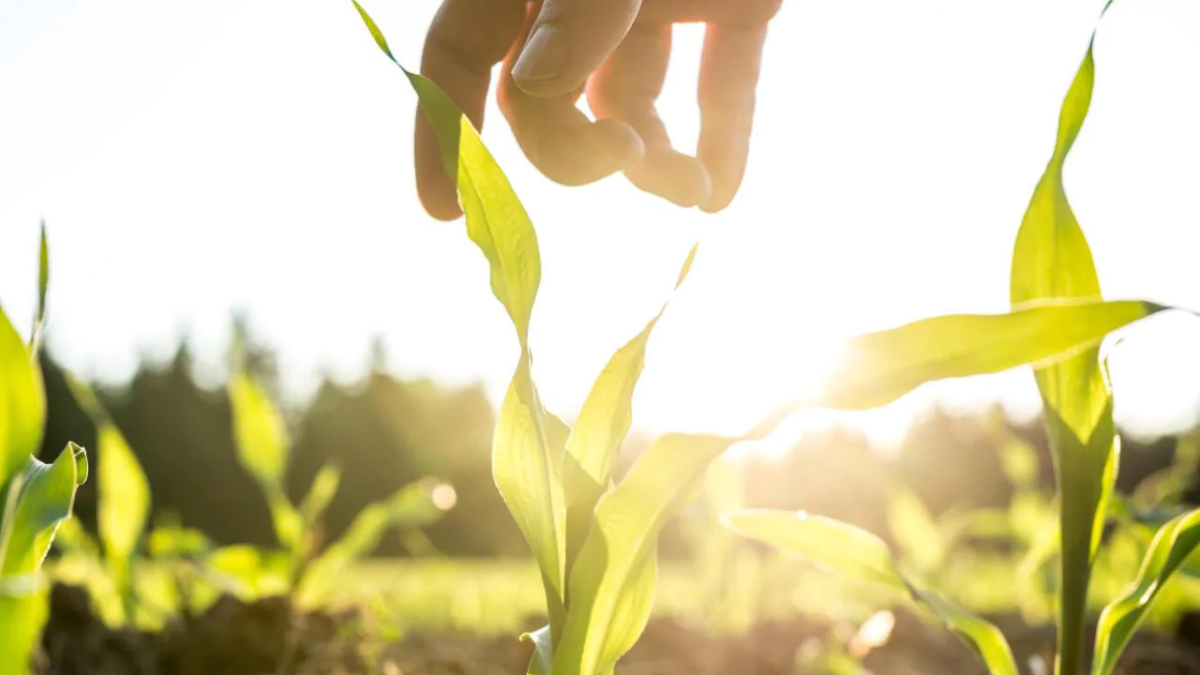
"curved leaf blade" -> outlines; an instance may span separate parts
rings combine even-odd
[[[647,344],[654,328],[669,304],[669,299],[640,332],[613,355],[594,383],[584,403],[566,444],[563,472],[564,491],[566,501],[567,563],[565,569],[569,572],[590,528],[593,509],[610,482],[614,463],[632,422],[632,400],[644,366]],[[698,247],[692,246],[674,286],[676,291],[687,278]]]
[[[1149,545],[1136,580],[1122,595],[1106,606],[1101,615],[1097,630],[1092,672],[1096,675],[1112,675],[1118,660],[1157,594],[1171,577],[1200,545],[1200,508],[1175,517],[1160,528]]]
[[[3,558],[0,562],[0,576],[9,579],[36,572],[49,550],[53,535],[59,523],[70,516],[76,490],[87,476],[86,455],[83,449],[70,442],[52,464],[45,464],[31,457],[19,483],[10,485],[9,489],[20,488],[16,500],[6,499],[13,509],[6,509],[4,530],[5,540],[0,542]]]
[[[889,549],[883,541],[869,532],[835,520],[810,514],[767,509],[750,509],[725,515],[724,522],[734,531],[786,551],[796,553],[824,569],[860,583],[873,584],[908,593],[915,601],[938,618],[976,652],[992,675],[1018,675],[1018,670],[1010,648],[1000,631],[990,623],[960,608],[933,592],[913,585],[898,569]]]
[[[25,468],[30,457],[34,455],[41,443],[46,413],[46,404],[40,370],[6,314],[0,308],[0,371],[5,375],[0,381],[0,487],[4,486],[13,476]]]
[[[848,343],[845,362],[832,376],[826,391],[816,403],[829,408],[861,410],[886,405],[925,383],[945,379],[1000,372],[1026,364],[1039,365],[1058,361],[1094,347],[1109,333],[1166,308],[1144,301],[1048,300],[1016,308],[1011,313],[988,315],[950,315],[921,320],[887,330],[857,336]]]
[[[40,229],[39,264],[38,291],[38,299],[37,310],[29,344],[29,351],[35,359],[40,350],[45,322],[49,276],[49,255],[46,226],[43,219]]]
[[[523,634],[520,640],[531,642],[534,646],[534,652],[531,658],[531,662],[527,670],[527,675],[551,675],[551,670],[553,655],[553,649],[550,626],[546,626],[536,631]]]
[[[147,523],[150,506],[149,484],[143,470],[122,434],[111,424],[104,424],[99,429],[97,447],[98,477],[98,530],[108,555],[119,560],[127,560],[134,554]]]
[[[907,590],[906,583],[896,567],[890,550],[884,541],[869,532],[823,516],[806,513],[766,509],[747,509],[725,515],[722,519],[726,526],[743,536],[758,540],[780,549],[798,554],[819,567],[857,582],[880,585],[898,590]]]
[[[570,603],[561,640],[555,646],[554,671],[590,675],[607,672],[622,654],[615,651],[627,643],[626,639],[610,638],[610,634],[625,628],[617,625],[618,618],[626,613],[621,601],[654,549],[658,534],[669,518],[676,514],[702,480],[709,464],[739,439],[707,435],[668,434],[660,438],[639,458],[622,482],[603,496],[596,506],[593,523],[569,580]]]
[[[233,373],[227,388],[233,420],[235,443],[240,461],[244,468],[262,484],[282,485],[285,473],[289,447],[288,435],[283,418],[267,393],[255,379],[245,372],[239,370]]]

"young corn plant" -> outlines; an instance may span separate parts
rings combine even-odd
[[[1149,302],[1103,302],[1090,249],[1063,189],[1063,165],[1086,117],[1093,89],[1095,68],[1091,43],[1063,102],[1055,150],[1024,215],[1012,256],[1011,314],[986,318],[940,317],[859,338],[850,345],[856,360],[833,385],[823,406],[861,410],[886,404],[918,384],[944,378],[996,372],[999,366],[1032,365],[1043,403],[1044,416],[1055,464],[1059,509],[1058,546],[1060,555],[1056,673],[1074,675],[1085,671],[1084,634],[1089,583],[1115,483],[1119,446],[1105,361],[1101,359],[1100,341],[1107,333],[1164,308]],[[907,593],[963,637],[975,649],[991,673],[1016,674],[1011,650],[997,629],[914,584],[896,564],[886,544],[868,533],[816,515],[746,510],[727,516],[727,524],[741,533],[793,551],[858,580],[878,582]],[[1093,675],[1108,675],[1160,589],[1200,543],[1200,510],[1177,515],[1161,526],[1150,543],[1137,578],[1121,596],[1103,608],[1089,666]],[[893,373],[898,385],[862,388],[860,373]]]
[[[536,232],[517,196],[472,126],[445,93],[427,79],[403,69],[392,54],[382,33],[363,9],[354,4],[380,50],[405,74],[437,135],[448,174],[455,179],[466,222],[467,233],[489,264],[492,291],[510,317],[521,353],[500,409],[493,444],[492,466],[495,482],[540,567],[549,625],[525,637],[536,646],[528,672],[537,675],[611,675],[617,660],[633,646],[649,619],[657,576],[656,540],[664,525],[697,494],[708,465],[735,443],[764,436],[778,420],[771,418],[744,436],[668,434],[657,439],[618,483],[613,476],[614,464],[632,420],[632,397],[643,367],[648,340],[666,305],[642,330],[614,354],[593,385],[572,428],[543,407],[533,377],[529,325],[542,273]],[[692,249],[677,280],[676,287],[684,282],[696,252]]]
[[[337,493],[342,473],[335,464],[327,464],[319,472],[299,505],[293,505],[286,495],[284,484],[290,453],[290,444],[284,419],[261,384],[237,363],[240,359],[235,352],[235,365],[227,388],[232,411],[235,442],[241,464],[257,481],[266,497],[276,536],[284,549],[281,556],[243,546],[231,546],[213,552],[209,559],[210,566],[247,581],[256,593],[267,589],[292,592],[300,601],[313,602],[320,596],[324,587],[349,564],[372,551],[390,527],[419,528],[434,523],[453,504],[454,494],[451,486],[432,479],[426,479],[404,486],[388,499],[371,504],[357,515],[344,535],[327,547],[320,546],[318,533],[321,516]],[[278,589],[272,586],[273,577],[284,581]]]
[[[41,444],[46,416],[46,402],[37,355],[45,312],[46,289],[49,281],[46,238],[43,226],[41,248],[38,311],[29,345],[25,344],[5,313],[0,308],[0,673],[29,673],[32,657],[48,614],[48,593],[40,573],[42,564],[60,523],[71,514],[75,492],[87,477],[86,455],[81,447],[69,444],[52,464],[43,464],[34,456]]]
[[[84,564],[91,572],[85,579],[94,597],[114,596],[117,602],[98,602],[101,614],[110,624],[119,625],[136,622],[139,602],[135,580],[151,506],[149,483],[141,466],[125,438],[91,388],[82,380],[69,373],[64,373],[73,397],[97,429],[97,475],[96,492],[99,545],[73,517],[61,526],[56,547]]]

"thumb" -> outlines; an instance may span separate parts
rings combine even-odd
[[[530,30],[529,37],[513,67],[512,73],[516,86],[531,96],[550,97],[567,95],[580,88],[591,74],[599,68],[622,41],[637,16],[642,0],[545,0]]]

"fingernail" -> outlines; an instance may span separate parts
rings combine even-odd
[[[560,26],[552,23],[546,23],[538,26],[526,44],[512,71],[513,78],[528,81],[548,80],[559,76],[564,68],[567,58],[568,44],[565,32]]]

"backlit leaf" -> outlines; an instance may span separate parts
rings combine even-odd
[[[885,542],[869,532],[823,516],[806,513],[766,509],[750,509],[727,514],[723,521],[736,532],[783,550],[798,554],[808,561],[824,569],[860,583],[876,584],[902,591],[906,589],[905,581],[895,566],[891,552]]]
[[[1114,485],[1119,453],[1112,416],[1113,403],[1097,346],[1057,363],[1034,370],[1044,405],[1047,430],[1055,462],[1061,505],[1061,590],[1057,673],[1077,673],[1082,669],[1083,632],[1091,567],[1100,539],[1106,506]],[[1014,307],[1049,299],[1101,299],[1101,289],[1090,248],[1067,198],[1063,180],[1064,163],[1087,117],[1094,85],[1095,66],[1091,41],[1061,107],[1057,138],[1053,154],[1033,194],[1022,221],[1013,252],[1010,297]]]
[[[825,394],[816,402],[822,406],[839,409],[867,409],[885,405],[921,385],[936,380],[1000,372],[1026,364],[1045,364],[1068,358],[1084,349],[1094,354],[1094,348],[1108,333],[1163,309],[1160,305],[1138,301],[1048,301],[1016,308],[1011,313],[992,315],[949,315],[922,320],[888,330],[858,336],[849,342],[843,364],[831,377]]]
[[[232,374],[228,387],[228,392],[233,420],[234,434],[239,460],[245,469],[261,483],[281,485],[284,478],[289,448],[289,442],[284,420],[267,393],[251,376],[239,370]]]
[[[150,505],[150,497],[148,481],[138,461],[122,435],[113,424],[103,424],[98,431],[97,451],[98,473],[98,529],[107,554],[123,559],[132,556],[146,526]]]
[[[935,593],[912,584],[899,571],[886,544],[876,536],[866,531],[832,519],[808,514],[764,509],[751,509],[728,514],[724,522],[735,531],[783,550],[795,553],[825,569],[856,582],[875,584],[907,593],[919,604],[938,618],[976,652],[992,675],[1017,675],[1018,671],[1011,650],[1000,631],[990,623],[959,608]]]
[[[341,468],[334,464],[330,463],[323,466],[314,479],[299,509],[305,529],[312,527],[325,511],[337,492],[341,478]]]
[[[551,669],[553,657],[553,646],[551,638],[551,626],[546,626],[535,631],[523,634],[520,640],[532,642],[534,649],[527,675],[551,675]]]
[[[554,671],[584,675],[606,674],[623,654],[624,645],[633,643],[627,638],[615,639],[610,634],[629,628],[617,624],[630,612],[623,604],[623,596],[638,584],[647,583],[642,577],[646,558],[652,554],[657,537],[665,523],[680,510],[702,481],[709,464],[739,439],[705,435],[668,434],[659,438],[637,461],[623,480],[600,499],[595,510],[594,521],[570,577],[568,614],[562,637],[555,649]]]
[[[43,220],[40,231],[39,262],[38,293],[38,300],[37,311],[30,340],[29,351],[35,357],[39,353],[45,321],[49,278],[49,261],[47,236],[45,223]]]
[[[40,642],[41,634],[49,616],[49,605],[48,588],[43,584],[35,588],[17,593],[8,593],[0,582],[0,626],[4,627],[0,632],[0,672],[20,675],[31,672],[34,653]]]
[[[1107,606],[1102,613],[1098,624],[1092,672],[1096,675],[1109,675],[1114,672],[1118,659],[1158,593],[1168,580],[1200,545],[1200,510],[1194,510],[1174,518],[1158,530],[1148,548],[1136,580],[1123,594]]]
[[[563,472],[564,490],[567,512],[567,571],[571,568],[590,527],[594,505],[609,485],[614,462],[632,422],[632,399],[643,369],[648,339],[665,310],[665,304],[640,332],[613,355],[597,379],[584,403],[566,444]],[[694,246],[686,259],[676,284],[676,290],[686,279],[696,252]]]
[[[36,453],[41,443],[46,413],[45,395],[39,368],[5,313],[0,309],[0,373],[4,373],[0,381],[0,488],[18,472],[24,469],[30,457]]]

